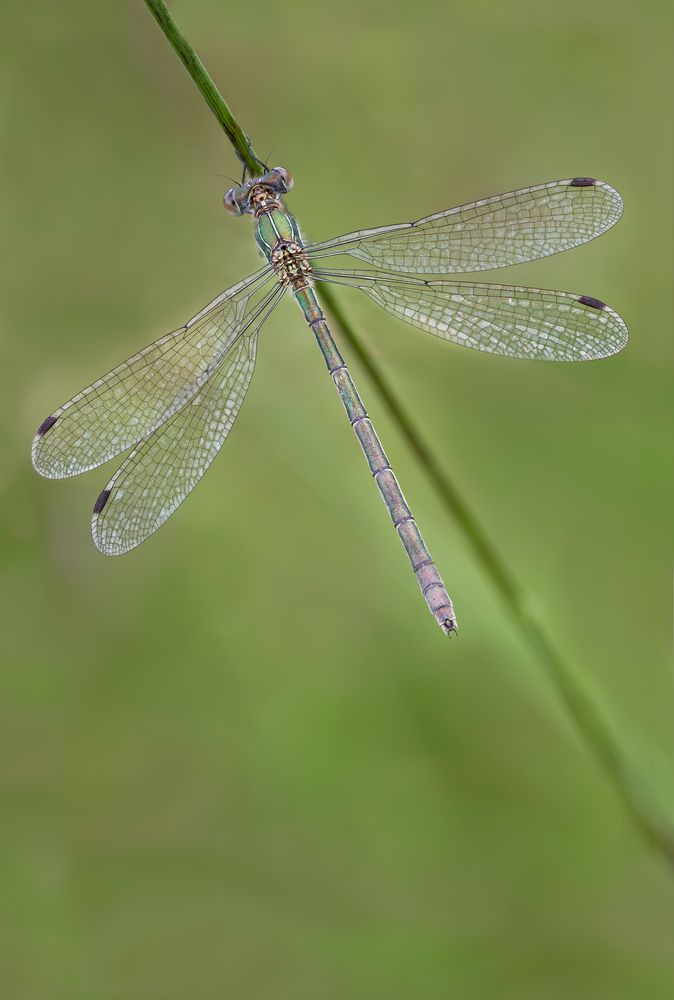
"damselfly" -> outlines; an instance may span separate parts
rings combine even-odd
[[[585,243],[612,227],[620,218],[623,202],[613,187],[592,178],[579,177],[530,187],[443,211],[416,221],[358,231],[320,243],[305,244],[282,199],[292,186],[291,174],[279,166],[225,193],[224,204],[231,213],[255,217],[257,243],[266,261],[263,268],[219,295],[181,328],[161,338],[73,397],[40,424],[31,455],[37,472],[52,479],[78,475],[133,447],[95,502],[91,529],[96,546],[107,555],[119,555],[137,546],[161,526],[197,484],[229,434],[254,372],[259,330],[287,291],[295,297],[313,333],[431,612],[446,635],[457,630],[453,606],[321,310],[315,291],[316,282],[333,282],[358,287],[393,316],[449,342],[515,358],[554,361],[579,361],[606,357],[622,349],[628,336],[625,324],[615,312],[595,297],[536,288],[427,277],[492,269],[541,258]],[[339,257],[355,260],[357,268],[340,266]]]

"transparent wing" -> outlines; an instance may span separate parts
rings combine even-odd
[[[79,474],[99,465],[135,444],[163,422],[196,394],[264,300],[263,293],[273,275],[269,268],[263,269],[222,293],[181,328],[165,336],[127,360],[72,398],[42,423],[33,441],[32,454],[33,465],[40,474],[49,478],[63,478]]]
[[[353,285],[360,288],[393,316],[445,340],[479,350],[513,358],[561,361],[577,361],[604,358],[621,350],[627,342],[627,328],[621,317],[603,302],[588,296],[529,287],[483,283],[397,278],[385,272],[332,272],[317,270],[313,275],[318,279]]]
[[[227,437],[242,405],[254,371],[258,328],[282,296],[283,291],[279,285],[261,317],[235,344],[225,359],[193,397],[162,426],[153,432],[132,451],[96,500],[92,521],[92,535],[97,548],[106,555],[119,555],[137,546],[157,530],[171,515],[194,488],[210,465]]]
[[[417,221],[360,231],[308,247],[310,261],[343,253],[377,267],[393,271],[424,274],[447,274],[455,272],[471,272],[522,263],[567,250],[593,239],[614,225],[622,214],[622,198],[609,184],[590,178],[573,178],[525,188],[440,212]]]

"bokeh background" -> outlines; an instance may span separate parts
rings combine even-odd
[[[458,610],[461,637],[445,641],[426,610],[311,338],[291,302],[284,303],[264,330],[255,380],[234,432],[200,488],[159,534],[125,558],[105,560],[89,540],[89,511],[113,466],[64,483],[41,481],[29,465],[31,435],[47,413],[124,357],[185,320],[215,294],[257,266],[250,224],[225,215],[219,199],[240,169],[229,145],[141,0],[37,4],[3,3],[0,63],[2,246],[0,321],[2,345],[1,723],[2,995],[10,997],[460,998],[464,1000],[657,1000],[674,995],[673,875],[639,837],[478,565],[354,361],[354,374]],[[669,4],[609,2],[358,2],[229,5],[216,0],[176,0],[171,7],[262,154],[290,168],[297,181],[290,202],[309,239],[412,217],[523,185],[574,175],[601,176],[622,191],[627,208],[619,227],[586,248],[494,276],[600,296],[626,317],[632,341],[621,357],[584,366],[515,363],[453,348],[403,326],[348,289],[339,296],[382,368],[518,578],[564,654],[597,690],[635,760],[672,805],[671,543],[672,261],[672,21]]]

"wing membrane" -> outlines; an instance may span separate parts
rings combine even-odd
[[[99,465],[135,444],[166,420],[198,392],[260,305],[262,291],[271,277],[271,272],[266,268],[222,293],[181,328],[165,336],[129,359],[79,393],[43,422],[34,439],[32,453],[33,464],[39,473],[49,478],[63,478],[79,474]]]
[[[590,178],[573,178],[525,188],[443,211],[413,222],[360,231],[308,247],[310,260],[344,254],[385,270],[423,274],[446,274],[491,269],[530,261],[569,249],[593,239],[614,225],[620,218],[623,206],[620,194],[606,183]]]
[[[317,270],[314,276],[320,280],[331,280],[359,287],[390,314],[439,338],[479,350],[513,358],[564,361],[592,360],[609,356],[621,350],[627,342],[627,328],[621,317],[600,300],[576,294],[521,286],[439,280],[401,279],[386,273],[329,272]]]
[[[258,329],[284,293],[278,287],[265,310],[246,334],[240,337],[220,366],[183,407],[132,451],[100,495],[96,503],[92,520],[92,533],[95,544],[105,555],[119,555],[137,546],[157,530],[171,515],[195,487],[210,465],[227,437],[240,410],[254,371]]]

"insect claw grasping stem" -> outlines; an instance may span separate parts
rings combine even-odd
[[[259,174],[267,173],[269,169],[267,165],[258,157],[253,148],[249,134],[244,134],[248,144],[248,152],[250,156],[260,167]],[[247,173],[251,173],[247,162],[243,155],[236,149],[236,154],[243,166],[241,185],[242,187],[245,182]]]

